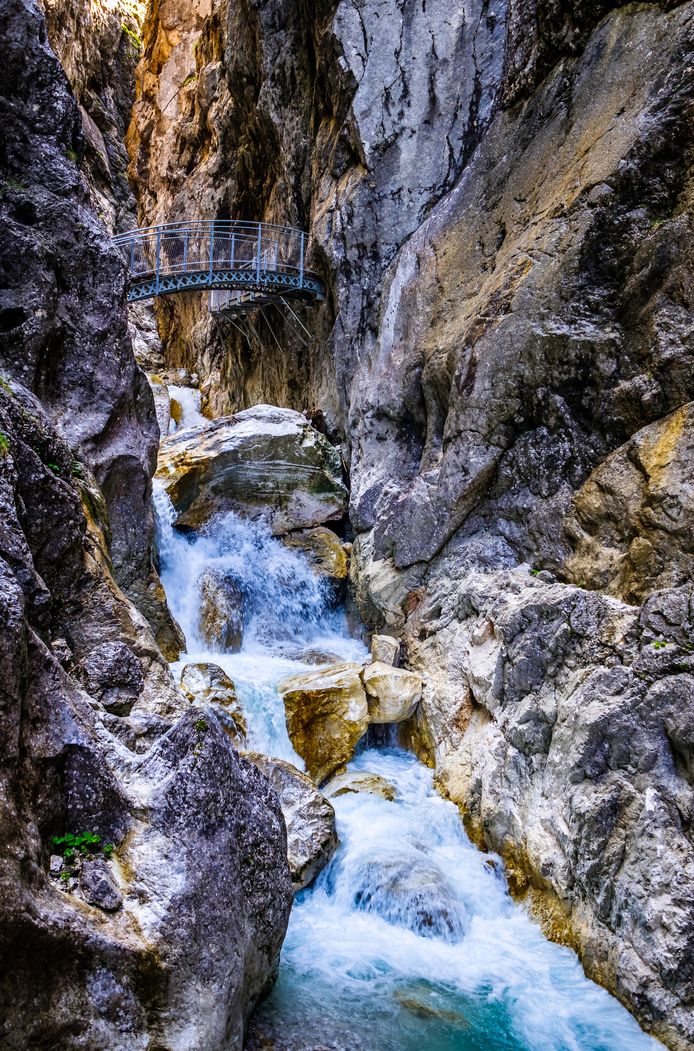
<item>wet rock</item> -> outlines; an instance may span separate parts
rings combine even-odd
[[[397,666],[399,662],[400,648],[400,644],[398,640],[392,636],[373,634],[371,642],[371,653],[373,662],[380,662],[387,665]]]
[[[397,798],[397,788],[385,778],[380,775],[365,771],[346,771],[335,776],[324,786],[323,793],[328,799],[347,794],[366,793],[376,795],[386,800],[393,801]]]
[[[119,909],[123,902],[122,896],[111,872],[108,862],[100,858],[83,860],[81,867],[78,884],[80,893],[84,900],[89,904],[110,912]]]
[[[439,938],[444,941],[454,943],[461,940],[465,932],[465,919],[458,896],[439,869],[424,860],[407,855],[400,858],[365,860],[362,864],[356,879],[354,901],[356,907],[367,912],[374,912],[390,923],[410,929],[423,937]]]
[[[283,541],[287,546],[302,551],[307,557],[313,571],[320,577],[325,579],[330,584],[332,601],[337,602],[343,597],[349,568],[349,559],[342,542],[331,530],[323,527],[289,533],[283,537]]]
[[[291,677],[282,681],[277,688],[283,697],[288,732],[294,748],[306,764],[307,772],[319,786],[334,772],[353,757],[356,746],[368,727],[369,717],[366,696],[360,676],[361,667],[353,662],[330,666],[324,670]]]
[[[147,378],[153,395],[155,411],[161,437],[166,437],[169,432],[169,428],[172,416],[171,405],[169,394],[168,387],[160,376],[152,374],[148,374]]]
[[[193,704],[211,706],[215,711],[221,724],[236,746],[240,748],[245,747],[247,731],[247,722],[233,682],[219,666],[209,663],[189,663],[182,669],[180,686],[185,697]]]
[[[198,528],[218,512],[233,511],[249,517],[265,517],[275,534],[316,526],[342,516],[346,508],[347,493],[341,478],[342,469],[339,454],[322,435],[313,429],[301,413],[265,405],[258,405],[233,416],[215,420],[199,431],[174,434],[162,442],[157,473],[177,510],[177,524]]]
[[[366,692],[371,723],[381,724],[402,722],[412,716],[421,697],[422,691],[422,677],[417,673],[394,667],[382,662],[375,662],[365,666],[362,673],[362,679]]]
[[[333,807],[317,789],[311,779],[299,771],[291,763],[257,753],[246,753],[245,757],[251,761],[268,779],[278,795],[287,828],[288,858],[294,891],[298,891],[308,886],[325,866],[336,850],[338,843]]]
[[[244,608],[244,593],[230,574],[206,568],[200,578],[200,600],[199,633],[211,649],[223,652],[237,652],[241,649],[243,638]]]

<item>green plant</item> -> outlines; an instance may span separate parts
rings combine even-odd
[[[121,23],[121,29],[122,31],[133,48],[138,51],[142,48],[142,42],[139,36],[131,29],[125,23]]]
[[[208,729],[207,724],[205,720],[201,718],[194,723],[194,728],[198,734],[204,733]]]
[[[10,449],[10,441],[8,436],[4,432],[0,431],[0,457],[4,457],[8,453]]]
[[[654,649],[659,650],[664,648],[669,644],[663,640],[655,640],[652,644]]]
[[[530,570],[530,575],[534,576],[535,577],[540,575],[541,570],[536,568],[534,568]]]
[[[66,833],[60,836],[53,836],[51,842],[55,851],[63,856],[64,860],[69,863],[73,861],[77,853],[84,855],[91,855],[103,852],[107,857],[112,854],[114,847],[112,843],[102,844],[102,838],[99,834],[91,832],[75,833]]]
[[[60,475],[60,466],[49,461],[46,465],[54,474]]]
[[[74,163],[78,163],[78,155],[76,151],[72,149],[68,149],[66,152],[68,159]]]
[[[21,191],[25,191],[28,190],[28,186],[24,183],[18,180],[11,178],[5,179],[5,184],[7,187]]]
[[[78,461],[76,460],[71,463],[71,475],[78,478],[84,478],[83,465]]]

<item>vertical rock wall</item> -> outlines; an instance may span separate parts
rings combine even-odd
[[[193,709],[178,692],[148,624],[120,587],[137,597],[149,592],[150,482],[158,436],[151,393],[134,360],[126,331],[123,266],[89,205],[89,188],[77,165],[83,148],[82,120],[64,72],[49,46],[43,14],[31,0],[7,0],[2,6],[0,198],[0,716],[0,1045],[11,1050],[35,1047],[140,1049],[156,1046],[226,1051],[242,1047],[245,1019],[275,971],[291,900],[284,825],[277,798],[257,770],[239,758],[212,711]],[[55,856],[53,837],[67,833],[97,838],[99,846],[69,863]]]

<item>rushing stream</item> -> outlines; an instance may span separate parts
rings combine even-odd
[[[281,1037],[280,1047],[366,1051],[652,1051],[662,1046],[643,1034],[629,1013],[601,988],[586,979],[575,954],[548,941],[508,894],[499,860],[476,850],[467,838],[455,807],[433,791],[431,772],[402,750],[362,751],[351,768],[381,774],[397,789],[394,802],[365,792],[334,798],[340,843],[337,854],[312,887],[297,896],[285,942],[277,987],[260,1009],[260,1023]],[[349,636],[343,612],[329,609],[324,591],[302,555],[285,547],[262,525],[228,515],[214,521],[204,534],[190,540],[175,533],[167,497],[160,491],[156,498],[163,582],[173,611],[185,631],[189,649],[182,662],[208,660],[223,666],[235,683],[249,723],[250,747],[303,765],[290,746],[277,684],[286,675],[312,669],[301,657],[308,651],[325,651],[336,659],[365,660],[365,648]],[[239,654],[208,653],[198,636],[199,574],[208,566],[232,572],[244,595],[244,642]]]

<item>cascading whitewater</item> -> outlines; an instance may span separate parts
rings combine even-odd
[[[350,765],[354,770],[380,775],[394,788],[394,800],[359,791],[334,798],[340,842],[338,853],[312,887],[298,895],[285,944],[278,985],[259,1013],[256,1025],[302,1051],[316,1046],[354,1051],[588,1051],[652,1051],[662,1045],[643,1034],[632,1017],[609,994],[586,979],[574,953],[549,942],[509,896],[499,859],[479,852],[467,839],[456,808],[433,790],[432,773],[409,754],[393,749],[363,751]],[[365,660],[365,647],[349,637],[343,612],[332,610],[325,590],[303,556],[274,538],[265,524],[230,515],[219,516],[195,537],[180,536],[173,527],[174,511],[161,488],[155,493],[162,578],[172,609],[186,633],[189,651],[183,661],[209,660],[221,665],[235,682],[248,719],[251,747],[302,765],[289,742],[277,684],[283,676],[309,670],[301,655],[326,649],[338,659]],[[210,569],[232,576],[244,600],[243,646],[237,654],[210,652],[199,633],[200,579]]]

